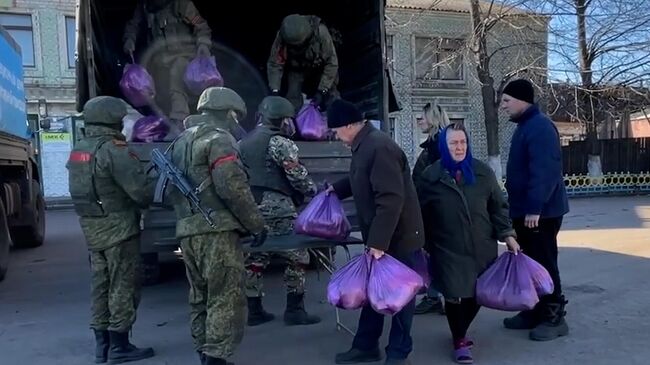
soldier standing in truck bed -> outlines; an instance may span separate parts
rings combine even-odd
[[[176,128],[182,129],[182,122],[190,113],[188,101],[188,92],[184,83],[183,77],[188,64],[194,55],[205,56],[210,56],[211,40],[211,30],[207,22],[201,16],[191,0],[142,0],[137,6],[132,18],[125,27],[123,49],[126,54],[133,55],[140,26],[144,22],[147,28],[147,45],[154,48],[156,52],[147,66],[155,81],[162,80],[169,76],[169,87],[164,89],[157,87],[156,94],[168,98],[169,108],[169,118]]]
[[[273,43],[267,65],[267,69],[269,86],[273,95],[279,95],[284,76],[287,84],[286,98],[293,104],[296,112],[303,106],[302,92],[323,110],[339,95],[337,90],[338,78],[338,59],[333,39],[327,27],[315,16],[293,14],[285,17]]]

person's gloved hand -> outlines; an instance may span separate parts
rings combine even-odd
[[[134,51],[135,51],[135,43],[132,39],[128,39],[124,42],[123,49],[124,53],[132,56]]]
[[[322,183],[318,185],[317,189],[318,193],[323,192],[328,190],[331,186],[327,181],[323,181]]]
[[[208,46],[204,44],[200,44],[197,49],[197,56],[204,57],[206,57],[210,56],[210,50]]]
[[[253,240],[251,244],[249,245],[252,247],[258,247],[262,245],[266,240],[268,232],[265,228],[263,231],[257,234],[253,235]]]
[[[321,111],[324,111],[326,104],[327,100],[328,92],[327,90],[320,90],[313,96],[312,101]]]

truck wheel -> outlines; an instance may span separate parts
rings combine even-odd
[[[40,184],[36,181],[32,179],[32,188],[35,195],[35,206],[33,212],[33,217],[31,217],[29,225],[12,229],[12,235],[15,246],[19,248],[29,248],[38,247],[43,244],[45,235],[45,202],[40,188]]]
[[[9,251],[11,244],[11,239],[8,232],[8,226],[4,206],[2,200],[0,200],[0,282],[4,279],[8,268],[9,258]]]
[[[161,270],[159,261],[157,253],[148,253],[144,254],[141,254],[141,270],[142,286],[150,286],[159,283],[161,274]]]

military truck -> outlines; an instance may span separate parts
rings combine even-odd
[[[32,129],[27,120],[21,51],[18,45],[4,28],[0,27],[0,280],[4,279],[8,268],[10,247],[36,247],[43,244],[45,229],[45,204],[41,187],[41,180]]]
[[[388,112],[398,109],[387,71],[385,53],[384,16],[385,0],[325,1],[286,0],[251,2],[243,1],[213,2],[206,0],[193,0],[194,4],[211,27],[213,42],[212,50],[226,86],[238,92],[247,103],[248,115],[241,123],[247,131],[255,126],[255,112],[259,103],[269,92],[266,80],[266,62],[274,39],[284,16],[294,13],[316,15],[340,38],[337,48],[339,59],[339,88],[342,97],[357,104],[369,119],[380,120],[381,129],[388,131]],[[78,96],[77,105],[79,112],[89,98],[99,95],[123,96],[118,88],[124,65],[131,61],[122,51],[122,37],[125,24],[131,17],[139,1],[78,0],[77,87]],[[145,213],[142,224],[142,252],[147,282],[155,282],[158,274],[158,253],[177,249],[178,243],[174,237],[175,219],[173,212],[152,208]],[[350,160],[350,150],[338,141],[323,142],[299,142],[300,158],[317,182],[333,181],[347,173]],[[167,143],[130,143],[130,147],[146,165],[149,161],[151,149],[156,148],[164,149]],[[344,204],[352,224],[356,221],[352,202],[348,199]],[[141,30],[135,50],[147,50],[142,41],[145,28]],[[82,123],[78,120],[75,134],[79,135]],[[166,81],[155,79],[156,83]]]

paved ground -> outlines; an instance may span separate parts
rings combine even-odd
[[[527,340],[526,333],[507,331],[500,326],[501,319],[508,314],[483,309],[470,332],[477,342],[474,352],[477,364],[494,365],[588,364],[592,365],[629,364],[648,364],[650,332],[650,286],[646,277],[650,271],[650,197],[571,200],[572,211],[566,218],[562,234],[561,267],[569,301],[568,318],[572,331],[570,336],[551,343],[533,343]],[[50,211],[48,215],[47,242],[42,248],[14,251],[7,280],[0,284],[0,365],[91,364],[92,336],[87,328],[89,305],[89,271],[84,243],[74,213],[67,211]],[[334,309],[323,301],[327,279],[323,274],[318,282],[316,272],[311,272],[308,310],[325,317],[324,323],[312,327],[286,328],[278,321],[247,331],[245,339],[234,360],[239,365],[268,364],[332,364],[334,352],[347,349],[351,340],[347,334],[334,330]],[[166,278],[161,284],[145,288],[138,320],[133,332],[135,344],[153,346],[158,356],[139,364],[198,364],[192,349],[188,326],[187,288],[181,264],[173,263],[166,268]],[[444,316],[430,315],[416,318],[414,329],[415,350],[412,356],[413,364],[451,364],[448,329]],[[269,281],[268,310],[281,315],[283,302],[280,273],[275,273]],[[345,312],[344,320],[354,328],[357,312]]]

